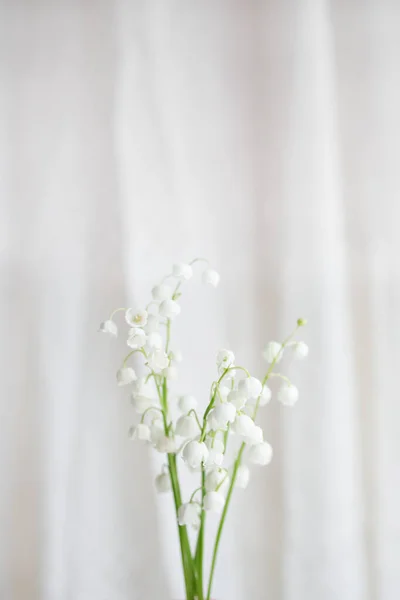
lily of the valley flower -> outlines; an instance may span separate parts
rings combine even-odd
[[[217,366],[220,371],[222,371],[234,365],[235,357],[234,353],[231,351],[225,349],[221,349],[218,353],[216,358]]]
[[[263,353],[265,360],[270,364],[275,361],[276,363],[280,362],[283,354],[282,344],[274,341],[270,341],[267,345]]]
[[[262,442],[251,447],[249,451],[248,456],[249,461],[255,464],[261,465],[263,466],[268,464],[272,461],[273,451],[272,446],[267,442]]]
[[[195,417],[191,414],[189,415],[184,415],[180,417],[177,421],[175,431],[176,434],[183,437],[192,438],[199,433],[199,429]]]
[[[145,441],[150,441],[151,439],[151,434],[149,426],[143,423],[141,423],[133,427],[131,427],[129,431],[129,435],[130,439],[134,440]]]
[[[176,380],[178,377],[178,370],[174,365],[170,365],[170,366],[163,369],[162,372],[162,376],[170,380]]]
[[[118,333],[118,329],[117,326],[114,321],[110,320],[106,320],[100,324],[99,331],[103,333],[107,333],[112,336],[117,337]]]
[[[133,406],[138,414],[142,414],[152,406],[154,405],[154,401],[150,398],[149,397],[132,392],[131,397],[131,402]]]
[[[178,510],[178,522],[180,526],[192,526],[197,528],[199,524],[200,520],[200,508],[198,504],[193,502],[189,502],[181,505]]]
[[[220,514],[222,511],[225,503],[225,499],[222,493],[216,491],[212,491],[205,494],[204,499],[204,510],[214,512]]]
[[[160,453],[164,453],[171,454],[175,453],[177,449],[176,443],[174,438],[164,435],[160,435],[157,440],[156,443],[156,448]]]
[[[278,392],[278,399],[283,405],[288,406],[294,406],[298,400],[299,394],[297,387],[291,384],[285,382],[281,387]]]
[[[167,299],[161,302],[159,311],[160,315],[168,319],[172,319],[181,313],[181,308],[179,304],[174,300],[170,299]]]
[[[195,469],[199,467],[204,464],[208,457],[209,452],[207,447],[204,442],[199,442],[194,440],[185,445],[182,452],[182,456],[184,460],[191,468]]]
[[[118,370],[116,375],[117,381],[118,386],[122,386],[127,385],[135,381],[136,381],[137,377],[135,372],[133,368],[129,367],[122,367],[122,368]]]
[[[227,398],[228,402],[232,404],[237,410],[241,410],[243,408],[246,403],[247,398],[246,397],[240,390],[233,390],[228,393],[228,394]]]
[[[165,493],[170,491],[171,490],[171,486],[170,477],[168,473],[160,473],[155,479],[155,486],[158,493]]]
[[[292,348],[294,357],[297,359],[303,359],[307,357],[309,352],[309,349],[307,344],[303,342],[299,341],[301,342],[296,342],[292,344]]]
[[[146,343],[146,334],[144,330],[140,328],[132,328],[129,333],[129,336],[127,341],[127,345],[133,349],[139,349],[143,347]]]
[[[261,394],[262,390],[262,383],[257,378],[253,377],[248,377],[238,382],[238,391],[247,399],[253,398],[257,398]]]
[[[205,480],[205,488],[207,492],[216,491],[217,487],[221,493],[224,493],[229,485],[229,477],[227,476],[227,472],[223,469],[218,468],[214,468],[206,473]]]
[[[147,335],[146,343],[146,347],[150,349],[151,350],[152,349],[161,350],[161,349],[163,345],[163,341],[162,337],[160,333],[156,331],[152,332]]]
[[[164,300],[172,298],[173,293],[173,289],[169,286],[165,284],[161,284],[157,286],[155,286],[152,290],[152,296],[154,300],[158,302],[162,302]]]
[[[220,280],[220,276],[218,272],[210,268],[208,268],[203,272],[202,279],[203,283],[216,287],[218,286]]]
[[[179,407],[182,412],[183,413],[187,413],[191,410],[195,410],[197,407],[197,401],[193,396],[189,395],[185,395],[180,397],[178,403]]]
[[[167,367],[169,363],[169,359],[166,353],[162,350],[155,349],[151,351],[151,352],[148,358],[148,364],[151,369],[156,372],[162,370]]]
[[[174,276],[182,280],[189,280],[193,275],[193,270],[191,266],[187,264],[183,263],[178,263],[173,265],[173,267],[172,271]]]
[[[208,418],[208,422],[211,429],[215,431],[219,429],[225,429],[228,423],[233,423],[235,419],[236,415],[236,409],[234,405],[228,402],[219,405],[210,411]]]
[[[247,487],[249,481],[250,475],[250,471],[247,465],[240,465],[237,470],[236,475],[235,486],[239,488],[244,489]]]
[[[145,333],[150,334],[154,332],[157,332],[159,327],[159,319],[157,315],[149,314],[148,316],[146,325],[144,327]]]
[[[139,327],[141,328],[145,326],[148,318],[148,314],[146,310],[139,310],[135,311],[134,309],[130,308],[126,310],[125,316],[126,322],[132,327]]]

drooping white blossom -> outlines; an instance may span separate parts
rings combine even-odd
[[[207,492],[215,491],[218,487],[220,492],[224,494],[229,484],[229,477],[227,476],[227,472],[223,469],[217,468],[213,468],[207,472],[205,478],[205,488]]]
[[[209,452],[205,465],[206,467],[221,466],[224,460],[224,444],[219,440],[214,440],[213,444],[206,442]]]
[[[293,354],[296,359],[303,359],[307,357],[309,352],[309,349],[307,344],[301,341],[297,342],[292,345]]]
[[[102,322],[99,327],[99,331],[103,333],[106,333],[112,336],[117,337],[118,333],[118,328],[115,322],[111,320],[107,320],[103,322]]]
[[[253,398],[257,398],[261,394],[262,390],[262,384],[260,380],[254,377],[248,377],[238,382],[238,391],[247,399]]]
[[[146,344],[147,348],[151,350],[154,349],[160,350],[163,346],[163,341],[162,337],[160,333],[156,331],[155,331],[153,332],[152,332],[147,335]]]
[[[151,407],[154,406],[154,400],[146,396],[132,392],[131,395],[131,403],[138,414],[142,414]]]
[[[299,394],[297,387],[292,384],[286,383],[283,383],[278,392],[278,399],[283,405],[288,406],[294,406],[298,400]]]
[[[266,465],[270,463],[272,459],[273,454],[273,450],[271,445],[267,442],[262,442],[251,447],[248,454],[248,460],[254,464],[262,465]]]
[[[235,419],[236,415],[236,409],[233,404],[228,402],[226,403],[217,405],[216,407],[211,410],[208,416],[208,421],[209,425],[212,430],[225,429],[228,423],[232,423]]]
[[[149,313],[146,325],[144,327],[145,333],[150,334],[154,332],[158,332],[159,326],[159,320],[158,316]]]
[[[175,453],[177,449],[175,438],[164,435],[160,435],[157,440],[156,443],[156,449],[161,453],[165,453],[169,454],[171,453]]]
[[[168,473],[160,473],[155,479],[155,486],[158,493],[165,493],[171,490],[171,483],[170,478]]]
[[[172,365],[170,365],[162,370],[162,373],[163,377],[167,378],[167,379],[172,381],[177,379],[178,377],[178,370],[176,366]]]
[[[265,360],[270,364],[275,361],[276,364],[280,362],[283,354],[282,344],[278,342],[272,341],[267,344],[267,345],[263,353]]]
[[[153,349],[150,353],[148,359],[148,365],[152,370],[157,372],[167,367],[169,363],[169,359],[167,355],[163,350]]]
[[[227,398],[228,402],[232,404],[237,410],[241,410],[244,406],[246,403],[247,398],[246,397],[240,390],[231,390],[228,394]]]
[[[118,386],[122,386],[127,385],[135,381],[137,378],[136,374],[133,368],[129,367],[122,367],[122,368],[118,370],[116,375],[117,381]]]
[[[204,510],[214,512],[220,514],[224,508],[225,500],[224,496],[219,492],[215,491],[211,491],[206,493],[204,497]]]
[[[172,319],[181,313],[181,308],[179,304],[174,300],[170,299],[165,299],[160,305],[160,310],[159,308],[160,315],[168,319]]]
[[[182,456],[184,460],[191,468],[195,469],[201,466],[207,460],[209,451],[205,443],[194,440],[185,445],[182,452]]]
[[[188,264],[184,263],[178,263],[173,265],[173,267],[172,271],[174,276],[182,280],[189,280],[193,275],[193,271],[192,267]]]
[[[233,352],[226,349],[221,349],[217,354],[216,360],[218,369],[222,371],[234,365],[235,357],[235,356]]]
[[[271,389],[266,385],[264,385],[260,395],[259,397],[249,398],[246,405],[254,407],[257,403],[258,401],[258,406],[262,407],[266,405],[270,402],[272,395]]]
[[[156,286],[152,289],[152,295],[153,299],[157,302],[161,302],[167,299],[168,299],[172,298],[173,292],[173,290],[169,285],[165,284],[161,284]]]
[[[144,423],[139,423],[139,424],[135,426],[130,428],[129,433],[129,435],[130,439],[134,440],[145,441],[151,441],[151,434],[150,429],[148,425]]]
[[[132,328],[129,332],[129,336],[127,341],[127,345],[133,349],[139,349],[143,347],[146,343],[146,334],[144,330],[140,328]]]
[[[240,465],[237,470],[235,484],[235,486],[239,488],[244,489],[247,487],[249,481],[250,475],[250,471],[247,465]]]
[[[176,424],[175,433],[180,436],[190,438],[194,437],[195,435],[199,433],[199,428],[197,424],[196,420],[193,414],[188,415],[183,415],[178,419]]]
[[[181,411],[186,414],[187,413],[191,410],[195,410],[197,407],[197,401],[195,397],[191,395],[185,395],[180,397],[178,401],[178,405]]]
[[[202,279],[203,283],[206,284],[216,287],[218,286],[220,280],[220,276],[218,272],[210,268],[208,268],[203,272]]]
[[[263,432],[260,426],[254,425],[254,426],[251,430],[249,435],[245,437],[248,444],[252,445],[261,443],[263,440]]]
[[[237,434],[245,438],[251,438],[255,425],[253,420],[247,415],[243,414],[241,415],[237,415],[232,426],[232,431]]]
[[[132,327],[138,327],[143,328],[146,324],[148,319],[148,315],[147,311],[143,309],[139,310],[135,310],[129,307],[125,313],[125,318],[127,323]]]
[[[200,522],[200,508],[198,504],[193,502],[189,502],[181,505],[178,510],[178,522],[180,526],[192,526],[197,528]]]
[[[158,441],[161,437],[165,435],[164,427],[163,426],[161,421],[159,420],[154,420],[150,427],[150,439],[153,445],[156,445]]]

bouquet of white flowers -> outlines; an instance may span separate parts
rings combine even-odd
[[[190,263],[174,265],[171,273],[152,289],[152,299],[144,309],[120,308],[113,311],[109,319],[101,324],[100,331],[117,337],[118,329],[113,317],[120,311],[124,312],[128,327],[127,344],[131,349],[116,374],[118,386],[130,386],[132,403],[139,416],[139,423],[129,430],[130,438],[152,445],[155,450],[166,455],[166,463],[154,482],[158,493],[172,492],[177,520],[184,578],[187,600],[210,600],[218,550],[222,532],[234,487],[245,488],[249,480],[249,464],[266,465],[271,462],[273,451],[256,422],[258,411],[270,402],[272,394],[267,384],[272,377],[281,378],[282,384],[277,398],[283,405],[292,406],[298,401],[298,390],[287,377],[273,371],[287,349],[297,358],[305,358],[308,353],[307,344],[293,339],[298,329],[306,324],[305,319],[298,319],[296,329],[281,343],[270,341],[262,354],[269,366],[261,380],[253,376],[246,368],[235,364],[235,357],[232,351],[223,348],[217,353],[216,360],[218,375],[212,384],[204,414],[200,417],[196,399],[189,394],[178,398],[179,415],[174,418],[168,383],[178,377],[177,365],[182,359],[180,352],[171,349],[171,324],[181,311],[180,300],[183,284],[193,277],[193,264],[204,261],[207,265],[202,274],[203,282],[214,287],[218,285],[221,276],[202,259],[196,259]],[[203,569],[205,518],[208,511],[220,514],[207,585],[204,580]],[[192,471],[200,473],[199,485],[184,502],[182,495],[178,467],[178,459]],[[128,361],[135,355],[142,355],[147,369],[145,376],[139,377]],[[231,465],[227,464],[227,448],[230,442],[236,448]],[[187,527],[195,529],[196,538],[193,550],[190,543]]]

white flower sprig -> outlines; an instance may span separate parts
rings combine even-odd
[[[271,401],[272,393],[267,384],[274,376],[283,382],[276,396],[281,405],[292,406],[298,401],[299,393],[297,387],[284,375],[273,371],[288,350],[294,358],[303,359],[308,355],[308,346],[302,341],[293,340],[297,331],[307,323],[304,319],[298,319],[296,329],[282,342],[270,341],[262,353],[269,366],[261,379],[255,377],[243,366],[237,365],[234,353],[228,349],[221,349],[216,356],[217,377],[211,386],[210,396],[203,415],[199,417],[197,400],[188,393],[177,400],[178,416],[172,416],[169,383],[178,377],[178,364],[183,360],[179,349],[171,349],[171,324],[181,313],[181,297],[186,283],[194,277],[196,263],[206,262],[201,278],[204,284],[217,287],[221,277],[203,258],[187,263],[173,264],[171,273],[152,289],[150,302],[145,306],[134,308],[117,308],[100,326],[100,331],[115,337],[120,333],[113,317],[123,311],[127,327],[126,342],[129,350],[116,374],[118,386],[129,386],[131,403],[140,421],[129,429],[129,438],[152,446],[158,452],[166,455],[166,463],[155,479],[155,489],[162,494],[172,491],[178,527],[187,600],[210,600],[214,573],[221,535],[234,487],[245,489],[250,481],[250,465],[269,465],[273,456],[272,446],[265,440],[263,431],[256,421],[259,410]],[[213,550],[208,585],[204,587],[203,574],[205,512],[219,514],[219,523]],[[196,488],[187,501],[183,502],[178,471],[177,457],[191,470],[201,474],[200,487]],[[142,356],[147,373],[140,376],[129,361],[137,356]],[[232,463],[228,461],[227,448],[231,439],[239,440],[239,448]],[[187,529],[188,525],[198,531],[195,549],[191,548]]]

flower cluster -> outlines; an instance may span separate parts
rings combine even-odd
[[[116,309],[100,326],[99,330],[112,336],[118,336],[118,327],[113,318],[117,312],[124,311],[127,328],[126,343],[130,349],[116,375],[118,386],[129,386],[131,402],[140,421],[128,431],[131,438],[148,444],[167,457],[167,462],[154,482],[158,493],[173,492],[177,519],[180,527],[190,526],[199,530],[196,554],[200,552],[204,524],[203,511],[221,514],[221,528],[223,523],[233,487],[245,489],[250,481],[250,465],[268,465],[272,459],[273,450],[256,421],[259,411],[271,401],[273,395],[268,383],[273,377],[281,379],[281,385],[277,393],[277,399],[282,405],[293,406],[299,398],[298,388],[286,377],[274,369],[287,353],[298,359],[306,358],[309,349],[304,342],[294,340],[295,333],[307,322],[300,318],[293,333],[281,343],[271,340],[262,352],[267,365],[262,379],[255,377],[243,366],[237,365],[234,353],[228,349],[221,349],[216,356],[216,375],[203,415],[199,414],[199,405],[195,397],[189,394],[179,397],[177,404],[178,414],[172,411],[168,385],[178,377],[178,366],[182,359],[181,352],[171,349],[171,324],[181,311],[180,301],[185,283],[193,277],[195,264],[203,260],[197,259],[188,264],[182,263],[174,265],[170,274],[151,290],[151,301],[145,307]],[[185,503],[181,501],[177,457],[192,471],[201,473],[200,485]],[[221,276],[208,265],[202,273],[202,283],[216,287]],[[129,361],[135,355],[143,356],[146,373],[140,377]],[[227,449],[230,444],[237,449],[234,460],[229,465]],[[182,553],[192,555],[185,536],[181,536]],[[184,563],[185,581],[189,586],[190,576]],[[198,590],[191,591],[203,597]]]

